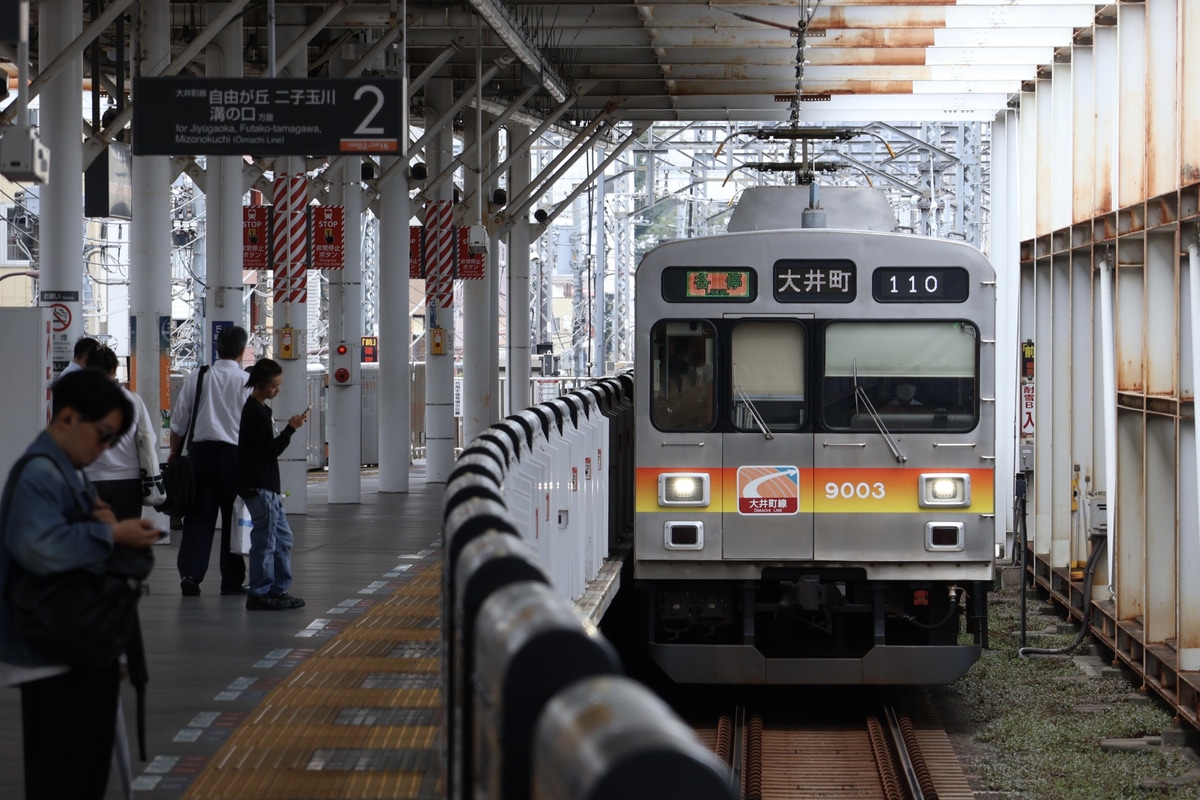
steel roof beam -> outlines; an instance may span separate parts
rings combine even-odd
[[[580,100],[581,96],[578,92],[580,87],[576,86],[576,91],[563,102],[547,117],[539,123],[529,136],[523,139],[531,147],[537,143],[542,135],[553,126],[561,116]],[[484,183],[490,184],[506,171],[516,159],[525,155],[522,151],[514,149],[506,160],[484,178]],[[611,100],[600,111],[600,115],[608,115],[615,106]],[[566,134],[572,136],[583,135],[580,131],[571,131]],[[536,179],[528,182],[527,186],[534,185]],[[468,195],[468,200],[473,195]]]
[[[591,123],[577,134],[542,171],[538,176],[534,177],[518,195],[510,199],[508,204],[502,212],[493,217],[493,226],[495,230],[508,227],[511,220],[527,211],[529,207],[541,196],[541,192],[553,184],[585,153],[598,142],[604,141],[603,123],[615,125],[616,120],[609,120],[617,108],[613,101],[609,101]],[[537,141],[530,136],[530,141]],[[515,213],[511,209],[519,209]]]
[[[421,150],[433,140],[448,123],[452,122],[454,116],[470,102],[475,93],[475,87],[486,83],[494,77],[499,71],[510,63],[512,57],[506,56],[493,63],[487,71],[482,74],[468,90],[459,96],[445,112],[431,125],[425,130],[423,134],[409,149],[408,153],[415,153]],[[377,186],[380,192],[396,170],[406,170],[408,166],[405,159],[398,159],[395,163],[379,176]]]
[[[114,0],[99,16],[85,27],[79,35],[50,62],[29,84],[26,102],[35,98],[46,85],[52,80],[76,57],[90,44],[118,17],[132,4],[133,0]],[[16,115],[18,110],[17,95],[13,94],[13,101],[0,115],[0,125],[7,125]]]
[[[207,26],[198,32],[195,38],[169,63],[152,75],[166,77],[176,75],[188,64],[235,18],[241,14],[251,0],[232,0],[229,4],[224,6]],[[132,118],[134,103],[130,103],[121,111],[99,135],[92,137],[84,143],[83,162],[82,166],[85,170],[128,123]]]
[[[571,87],[537,45],[531,41],[519,22],[500,0],[469,0],[471,6],[488,26],[498,35],[521,62],[536,75],[549,94],[558,102],[564,101],[571,94]]]
[[[305,50],[312,39],[324,30],[337,14],[349,5],[354,0],[337,0],[326,7],[319,16],[302,31],[298,35],[277,57],[275,63],[286,65],[291,64],[294,58]]]
[[[482,135],[466,145],[462,151],[435,177],[428,182],[419,195],[426,201],[435,199],[434,192],[458,167],[466,164],[466,160],[472,156],[477,150],[479,141],[486,141],[496,134],[510,117],[526,104],[541,87],[536,84],[527,88],[525,92],[499,114],[487,128]],[[467,205],[470,197],[463,197],[462,205]]]
[[[536,224],[543,233],[563,211],[570,206],[581,193],[591,187],[608,166],[618,158],[630,144],[637,140],[649,125],[645,124],[634,124],[631,132],[586,178],[577,185],[573,191],[548,213],[547,217]],[[521,213],[527,212],[527,207]],[[518,220],[522,214],[518,213]]]

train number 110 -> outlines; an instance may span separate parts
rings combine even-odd
[[[912,294],[922,293],[930,295],[938,294],[938,276],[930,274],[925,275],[922,283],[918,285],[918,276],[914,274],[909,274],[906,281],[895,274],[890,277],[891,293],[896,294],[906,290],[903,283],[907,282],[907,293]]]

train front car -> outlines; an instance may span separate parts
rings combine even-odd
[[[637,388],[635,577],[644,639],[654,660],[677,682],[748,684],[934,684],[955,681],[978,657],[992,577],[995,534],[994,272],[984,256],[968,245],[899,234],[823,229],[742,232],[665,244],[644,257],[636,275]],[[958,643],[964,619],[975,643]]]

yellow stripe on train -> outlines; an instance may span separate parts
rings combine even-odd
[[[791,491],[799,494],[799,512],[832,513],[896,513],[929,512],[918,503],[919,475],[950,472],[969,475],[971,479],[971,506],[956,511],[981,514],[994,512],[994,471],[990,469],[904,468],[837,468],[825,469],[803,468],[798,470],[798,482],[793,490],[784,490],[781,495]],[[695,511],[739,513],[739,506],[745,509],[746,492],[760,489],[744,489],[747,485],[763,486],[744,479],[749,470],[777,470],[783,475],[792,467],[759,467],[691,469],[678,467],[638,468],[636,482],[636,511],[640,513],[679,513],[679,509],[660,506],[658,502],[658,476],[663,472],[709,474],[711,505]],[[744,476],[739,481],[739,469]]]

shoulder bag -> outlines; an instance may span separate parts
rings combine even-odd
[[[186,516],[194,503],[195,493],[195,480],[193,467],[190,456],[190,450],[194,434],[195,424],[203,394],[204,376],[208,369],[207,365],[200,368],[196,391],[186,434],[184,449],[173,459],[167,463],[161,475],[166,495],[165,502],[155,506],[156,510],[174,517]]]

